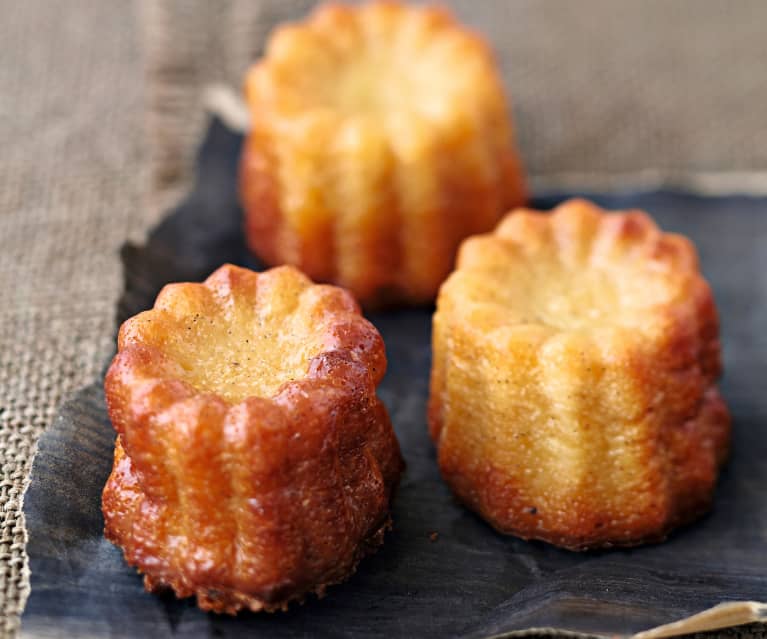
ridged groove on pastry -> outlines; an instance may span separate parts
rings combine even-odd
[[[265,58],[251,69],[244,85],[254,124],[243,155],[241,181],[248,242],[267,263],[293,262],[315,279],[334,282],[350,289],[366,306],[395,301],[420,302],[432,300],[440,283],[450,272],[457,246],[465,235],[490,230],[503,211],[524,201],[526,193],[522,171],[513,143],[507,103],[489,48],[480,38],[462,28],[449,14],[437,8],[409,7],[393,2],[372,2],[357,8],[335,5],[321,6],[307,21],[278,29],[268,44]]]
[[[387,412],[374,392],[387,367],[381,336],[361,315],[352,297],[336,287],[314,285],[296,270],[285,266],[260,274],[226,265],[202,283],[166,286],[153,309],[128,320],[120,330],[119,351],[104,382],[110,417],[118,433],[114,468],[103,494],[106,537],[122,547],[127,561],[145,574],[147,589],[172,588],[180,597],[196,595],[202,609],[233,613],[241,608],[275,610],[351,575],[362,556],[379,545],[390,522],[389,503],[403,464]],[[238,378],[228,367],[219,371],[217,358],[231,364],[233,356],[256,377],[278,367],[266,384]],[[282,347],[259,362],[254,356],[268,343]],[[249,341],[261,340],[255,351]]]
[[[458,496],[503,531],[572,548],[634,544],[662,537],[671,529],[706,510],[729,439],[729,416],[714,384],[721,370],[717,314],[709,287],[700,274],[694,248],[687,238],[661,232],[644,212],[607,214],[588,202],[573,199],[546,215],[522,209],[506,217],[492,234],[467,239],[459,252],[457,269],[442,287],[434,320],[434,350],[429,418],[430,431],[438,447],[441,471]]]

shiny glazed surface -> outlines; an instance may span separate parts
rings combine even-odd
[[[376,329],[362,317],[351,295],[336,287],[315,285],[291,266],[258,273],[225,264],[201,284],[173,284],[163,289],[153,308],[126,321],[120,330],[118,350],[104,385],[110,418],[118,434],[113,470],[102,494],[106,537],[123,549],[126,560],[144,574],[147,590],[172,589],[178,597],[196,596],[200,608],[221,612],[285,608],[289,602],[348,578],[364,555],[378,547],[390,523],[389,504],[404,463],[386,411],[375,392],[387,366],[383,343]]]

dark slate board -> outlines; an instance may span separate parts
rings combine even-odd
[[[153,596],[143,592],[140,578],[123,563],[120,552],[103,539],[99,494],[110,469],[113,440],[100,383],[84,389],[63,407],[56,421],[42,439],[25,505],[32,573],[32,593],[22,622],[25,635],[44,636],[310,637],[483,637],[530,627],[550,627],[605,634],[630,633],[681,618],[727,600],[767,600],[767,398],[764,365],[767,353],[767,200],[742,197],[706,198],[667,192],[591,197],[609,208],[641,207],[651,212],[666,229],[687,233],[699,246],[704,271],[712,282],[723,319],[726,376],[721,387],[734,415],[734,453],[718,487],[714,513],[658,545],[631,550],[578,554],[498,535],[475,516],[454,502],[439,476],[425,422],[430,356],[430,308],[372,315],[388,346],[389,370],[379,392],[390,411],[408,465],[394,508],[395,527],[378,553],[363,562],[353,579],[283,614],[243,614],[236,618],[201,613],[191,602]],[[122,250],[127,286],[118,306],[120,321],[149,306],[164,282],[201,279],[224,261],[259,267],[243,246],[234,179],[241,138],[214,121],[200,153],[197,186],[190,198],[155,229],[145,247],[129,245]],[[536,205],[547,209],[565,197],[553,195],[538,199]]]

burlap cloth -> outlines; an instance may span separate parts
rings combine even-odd
[[[50,421],[64,395],[95,379],[112,349],[114,306],[122,281],[117,249],[128,236],[139,237],[188,183],[190,161],[204,121],[201,89],[212,82],[236,85],[248,61],[261,49],[265,33],[275,21],[301,13],[311,2],[241,0],[113,1],[0,0],[0,461],[0,635],[14,635],[29,587],[21,498],[38,436]],[[639,3],[532,1],[465,2],[454,2],[460,15],[486,32],[497,48],[513,96],[521,146],[536,185],[604,188],[669,183],[706,189],[767,192],[767,5],[759,0],[723,3],[716,0],[652,1]]]

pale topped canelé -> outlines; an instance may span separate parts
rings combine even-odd
[[[253,119],[241,165],[241,189],[246,216],[246,235],[252,249],[269,264],[295,263],[316,280],[331,281],[347,288],[366,306],[433,301],[440,284],[451,270],[457,246],[466,235],[490,230],[504,211],[525,201],[526,191],[520,162],[513,142],[509,108],[493,58],[486,44],[442,9],[379,1],[355,7],[332,4],[320,7],[307,20],[277,29],[267,45],[265,55],[248,73],[244,88]]]
[[[434,320],[432,378],[429,419],[442,473],[459,498],[501,531],[577,549],[641,543],[657,539],[706,510],[729,442],[729,417],[715,384],[721,370],[717,315],[710,288],[700,274],[694,247],[685,237],[661,232],[645,213],[608,213],[583,200],[570,200],[548,214],[522,210],[509,214],[491,234],[466,239],[459,252],[457,268],[441,288]]]

